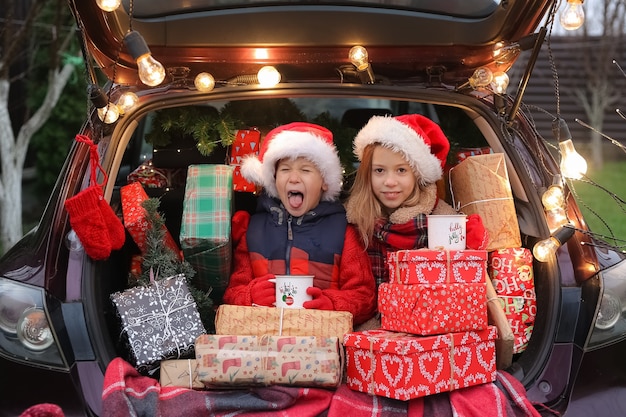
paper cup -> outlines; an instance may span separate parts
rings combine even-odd
[[[428,239],[428,248],[432,250],[466,250],[466,215],[427,215]]]
[[[312,300],[312,297],[306,293],[307,288],[313,286],[313,275],[276,275],[274,280],[276,285],[276,307],[283,308],[303,308],[303,303],[306,301]]]

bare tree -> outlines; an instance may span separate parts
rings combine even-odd
[[[595,9],[588,11],[589,21],[582,26],[581,43],[582,47],[578,48],[578,60],[580,67],[575,69],[578,74],[572,78],[578,81],[570,92],[575,96],[576,100],[582,107],[588,120],[586,122],[596,130],[590,131],[591,143],[591,163],[599,168],[604,164],[603,145],[601,134],[605,121],[606,111],[613,110],[622,95],[621,90],[615,87],[615,76],[618,72],[614,62],[622,51],[625,32],[626,18],[626,0],[602,0],[589,5]],[[591,34],[591,27],[595,34]]]
[[[62,63],[61,55],[68,49],[70,37],[74,35],[72,31],[63,30],[63,16],[70,12],[64,0],[31,1],[31,2],[4,0],[1,3],[4,15],[0,23],[0,246],[0,251],[8,249],[22,237],[22,182],[23,168],[29,144],[32,137],[48,119],[74,69],[71,63]],[[28,65],[23,72],[13,74],[16,62],[23,59],[23,53],[29,53],[29,41],[46,5],[51,3],[56,13],[53,23],[46,26],[49,34],[49,57],[46,95],[39,107],[29,114],[17,129],[13,128],[10,111],[9,96],[11,88],[28,75]]]

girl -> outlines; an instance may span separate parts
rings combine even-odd
[[[436,182],[443,177],[443,169],[450,146],[443,132],[437,124],[422,115],[413,114],[395,117],[373,116],[354,139],[354,152],[360,163],[346,206],[348,222],[356,225],[369,254],[377,285],[388,280],[388,271],[385,263],[387,252],[405,249],[417,249],[427,247],[427,214],[458,214],[449,204],[438,198]],[[487,246],[486,233],[479,215],[469,215],[467,223],[467,249],[481,249]]]

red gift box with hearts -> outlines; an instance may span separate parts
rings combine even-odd
[[[488,323],[486,288],[487,270],[487,252],[479,250],[464,250],[452,251],[419,249],[421,250],[405,250],[388,253],[388,260],[390,282],[379,285],[378,308],[381,313],[381,325],[383,329],[420,335],[428,335],[484,329]]]
[[[207,388],[231,386],[254,386],[274,384],[317,387],[336,387],[340,384],[343,374],[342,350],[339,337],[324,338],[312,336],[282,336],[266,335],[262,336],[244,335],[213,335],[205,334],[197,337],[195,347],[198,378]]]
[[[259,151],[260,141],[260,131],[256,129],[246,129],[244,130],[238,130],[230,149],[230,165],[234,167],[233,174],[233,187],[234,191],[247,192],[256,192],[256,185],[248,181],[241,175],[240,168],[241,163],[244,157],[248,155],[257,155]]]
[[[513,353],[519,353],[525,350],[533,330],[536,314],[536,297],[534,284],[533,263],[533,256],[530,250],[526,248],[518,247],[497,250],[489,253],[488,272],[500,303],[504,310],[515,337],[514,342]]]
[[[400,400],[407,400],[494,381],[496,376],[495,340],[497,333],[495,325],[480,331],[460,332],[431,336],[417,336],[405,333],[376,330],[348,333],[344,338],[346,353],[346,385],[353,390]]]
[[[432,335],[453,332],[476,330],[482,330],[488,326],[488,318],[486,300],[486,284],[473,283],[463,284],[454,283],[450,284],[420,284],[410,285],[391,283],[383,283],[379,285],[378,300],[378,309],[381,314],[381,325],[383,329],[420,335]]]
[[[459,283],[484,283],[487,276],[487,252],[483,250],[441,250],[415,249],[413,250],[402,250],[388,253],[387,260],[389,271],[389,281],[393,283],[408,284],[436,284]]]

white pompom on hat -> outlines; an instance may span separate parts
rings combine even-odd
[[[434,183],[443,177],[443,170],[450,147],[449,141],[439,126],[427,117],[417,114],[410,114],[395,117],[383,116],[373,116],[359,132],[355,138],[353,147],[356,156],[361,162],[364,150],[369,144],[379,144],[393,151],[401,153],[407,161],[422,184]]]
[[[303,122],[296,122],[280,126],[268,132],[262,143],[258,156],[251,155],[242,160],[241,173],[247,180],[263,187],[269,196],[278,197],[275,181],[276,164],[279,160],[287,158],[292,159],[303,157],[315,164],[319,170],[328,189],[323,193],[321,199],[325,201],[334,201],[339,195],[341,190],[343,177],[341,163],[333,139],[332,132],[321,126]]]

